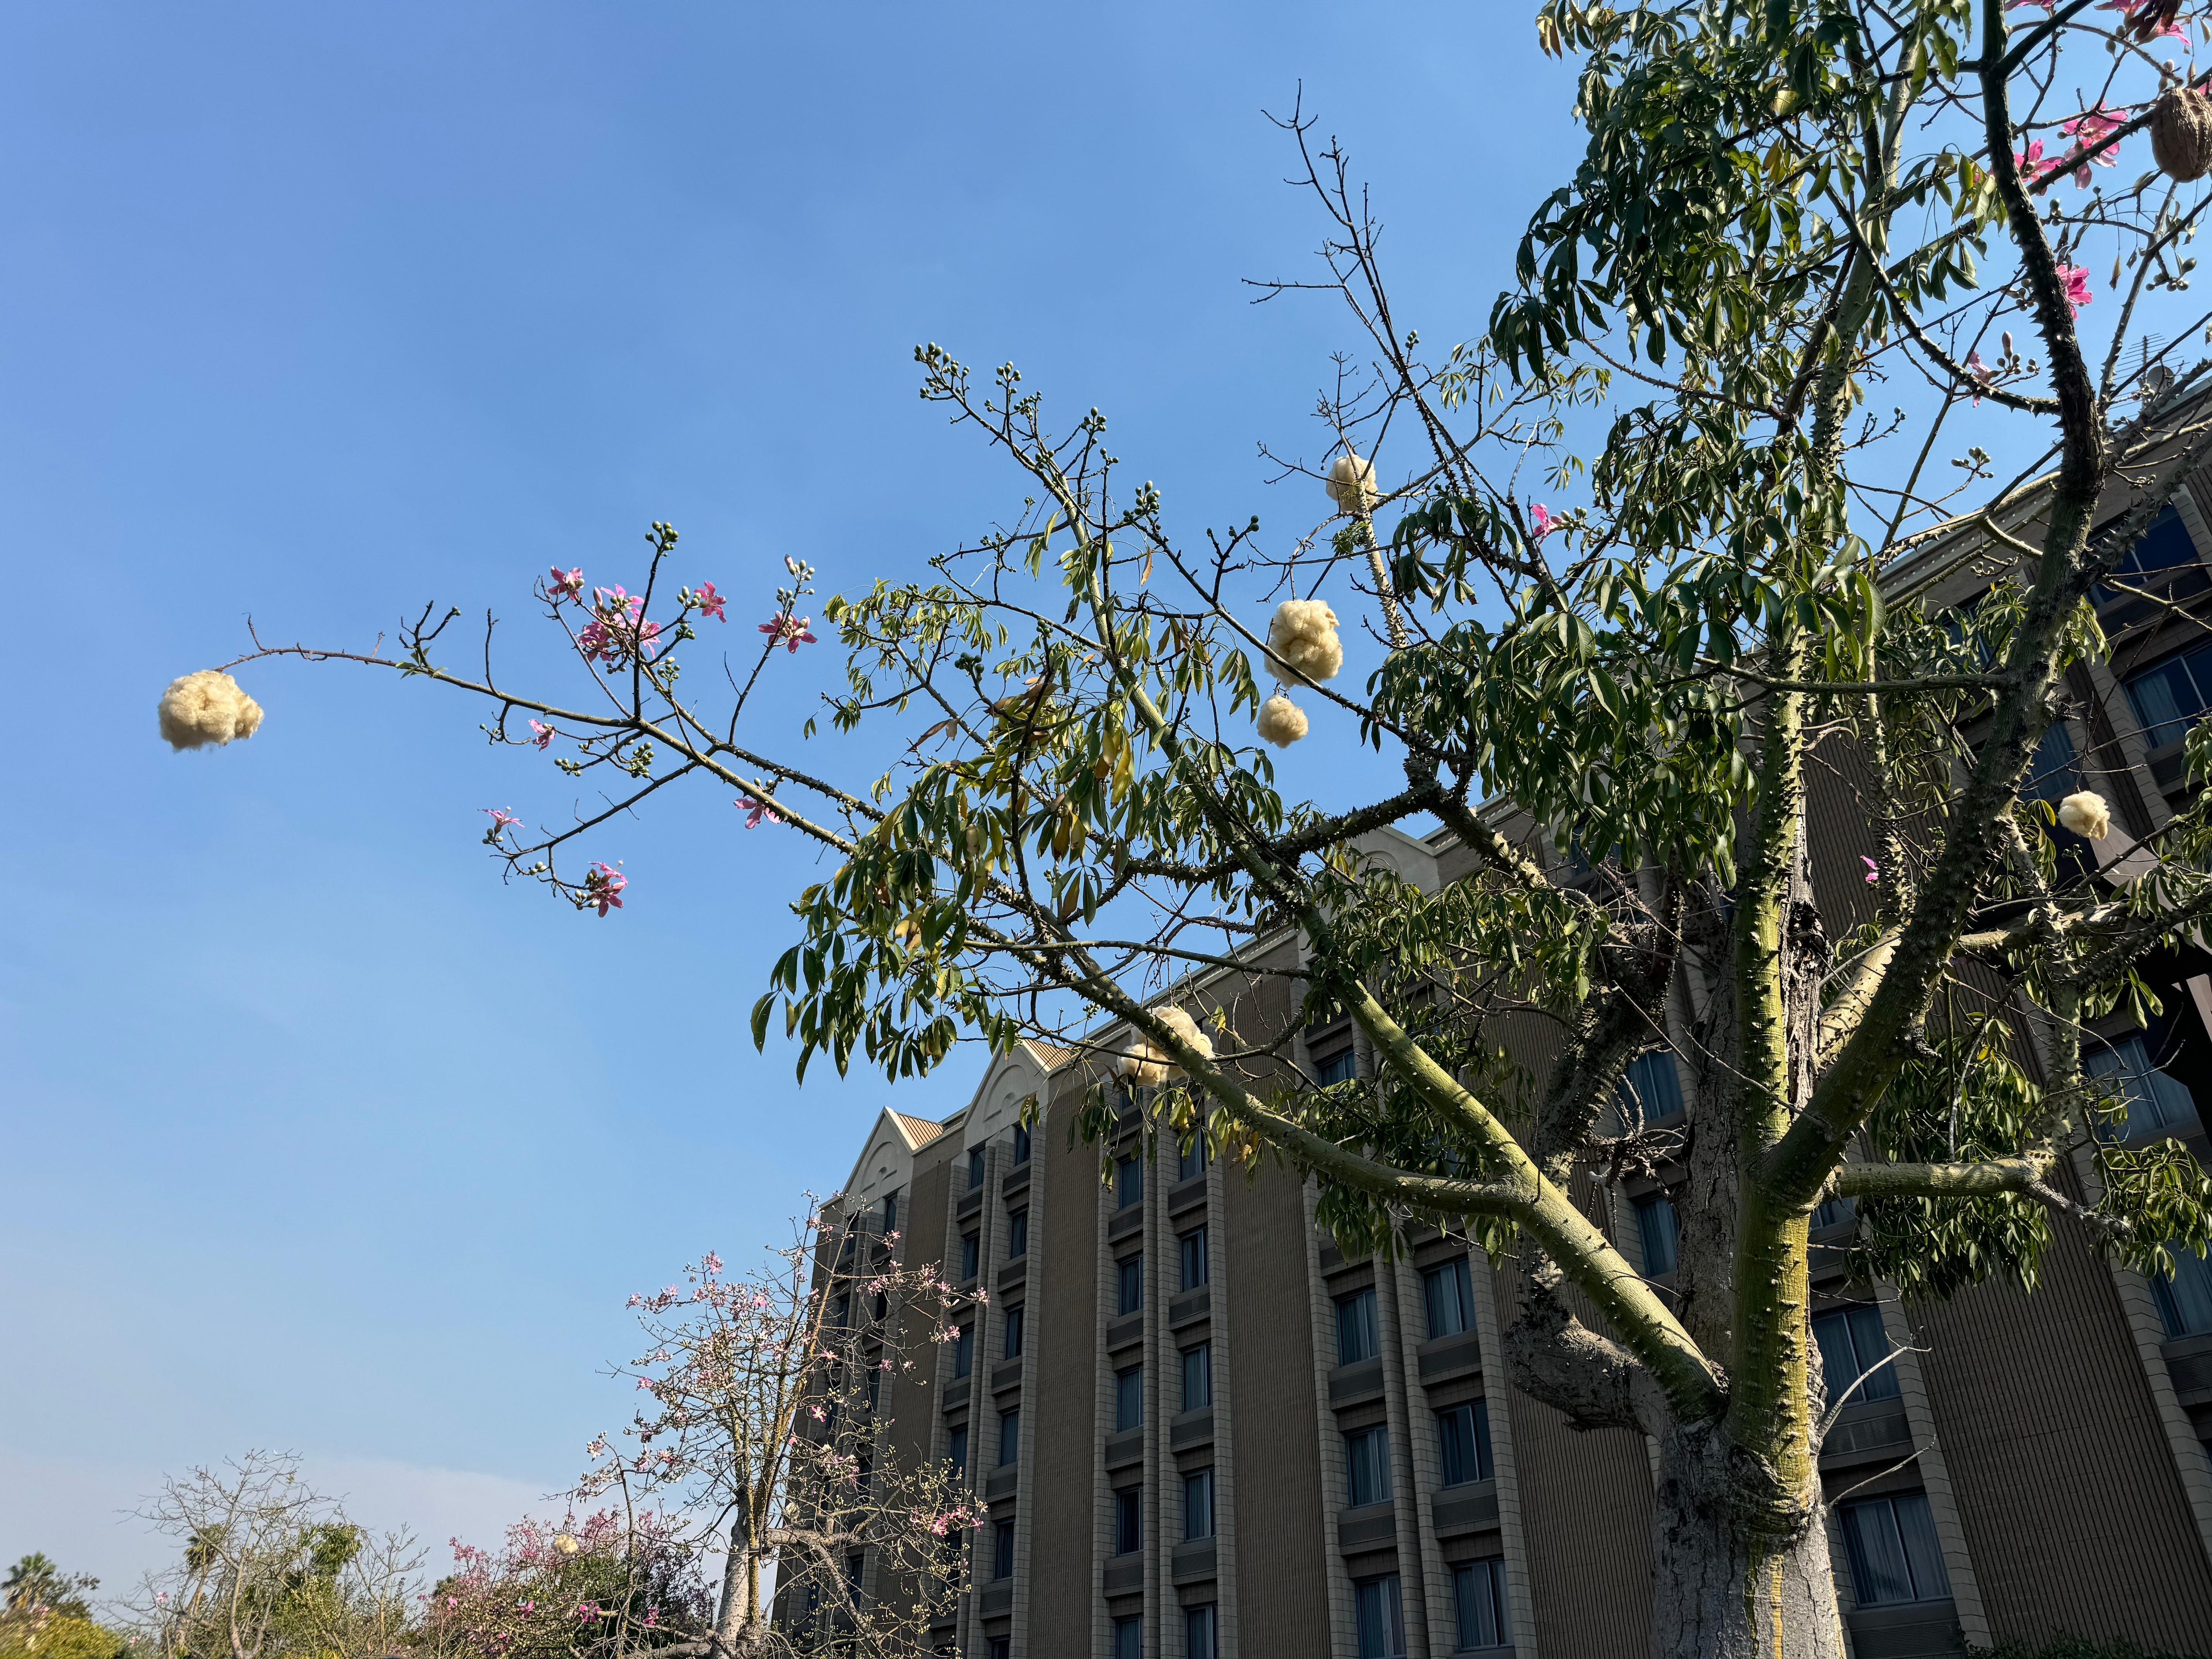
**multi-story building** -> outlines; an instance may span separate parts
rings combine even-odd
[[[938,1645],[979,1659],[1208,1659],[1477,1654],[1632,1659],[1647,1650],[1652,1449],[1629,1431],[1582,1431],[1507,1385],[1499,1336],[1513,1310],[1514,1269],[1432,1230],[1414,1232],[1399,1259],[1346,1258],[1315,1220],[1315,1190],[1270,1165],[1252,1178],[1160,1141],[1147,1152],[1133,1109],[1110,1147],[1071,1141],[1065,1127],[1098,1062],[1033,1046],[993,1060],[969,1107],[939,1123],[885,1112],[836,1203],[988,1298],[886,1409],[900,1456],[948,1459],[990,1507],[973,1553],[974,1583]],[[1852,1217],[1838,1205],[1816,1216],[1816,1330],[1832,1384],[1897,1352],[1839,1414],[1821,1449],[1839,1595],[1858,1659],[1894,1659],[2062,1632],[2212,1653],[2212,1269],[2191,1256],[2168,1285],[2107,1263],[2063,1223],[2033,1294],[1998,1281],[1925,1305],[1846,1282],[1840,1249]],[[2212,647],[2193,614],[2212,604],[2212,467],[2130,556],[2129,584],[2100,596],[2112,653],[2072,671],[2073,703],[2046,739],[2030,787],[2053,796],[2087,784],[2113,803],[2113,835],[2084,852],[2120,880],[2184,797],[2180,736],[2212,706]],[[2195,951],[2157,963],[2166,1007],[2144,1030],[2118,1014],[2098,1025],[2092,1067],[2124,1079],[2130,1136],[2173,1133],[2210,1160],[2199,1103],[2212,1097],[2212,956]],[[1674,1235],[1666,1172],[1582,1194],[1632,1261],[1663,1285],[1674,1267]],[[1832,934],[1864,912],[1853,811],[1814,790],[1813,867]],[[1991,580],[1984,544],[1936,544],[1892,577],[1957,599]],[[1382,832],[1366,850],[1425,886],[1455,879],[1468,861],[1451,842]],[[1297,1062],[1322,1082],[1370,1072],[1364,1039],[1341,1022],[1297,1034]],[[1682,1111],[1680,1078],[1663,1048],[1631,1068],[1647,1121]],[[1034,1133],[1021,1127],[1021,1103],[1034,1096],[1048,1113]],[[1297,949],[1287,936],[1255,947],[1255,963]]]

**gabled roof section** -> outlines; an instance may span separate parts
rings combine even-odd
[[[885,1116],[895,1121],[907,1133],[910,1150],[918,1151],[946,1133],[947,1124],[896,1111],[887,1111]]]

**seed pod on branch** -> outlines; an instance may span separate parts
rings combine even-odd
[[[2154,106],[2149,129],[2154,159],[2160,170],[2179,182],[2191,182],[2203,177],[2212,167],[2212,100],[2193,87],[2185,85],[2163,92]]]
[[[180,677],[170,683],[160,702],[158,711],[160,735],[177,750],[226,744],[234,739],[252,738],[263,720],[263,710],[228,673],[208,669]]]
[[[1348,452],[1333,461],[1324,486],[1332,501],[1357,518],[1370,514],[1377,498],[1372,482],[1372,462],[1355,453]]]
[[[1317,599],[1288,599],[1279,605],[1271,618],[1267,636],[1268,650],[1306,680],[1315,682],[1333,678],[1341,669],[1344,652],[1337,631],[1339,618],[1327,602]]]
[[[2067,796],[2058,805],[2057,820],[2066,829],[2091,841],[2101,840],[2111,832],[2110,808],[2105,798],[2098,793],[2084,790]]]
[[[1258,735],[1264,740],[1279,747],[1286,747],[1307,736],[1309,723],[1306,714],[1282,694],[1277,693],[1266,700],[1259,710],[1256,723]]]

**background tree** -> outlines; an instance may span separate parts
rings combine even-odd
[[[836,728],[890,723],[902,758],[873,784],[828,778],[744,720],[758,676],[812,641],[810,568],[793,559],[757,654],[711,707],[677,676],[724,596],[675,582],[676,532],[657,525],[640,595],[556,569],[537,592],[574,647],[586,695],[525,692],[441,661],[444,627],[427,607],[395,654],[260,647],[395,670],[489,699],[493,734],[611,786],[605,808],[543,833],[499,811],[486,837],[506,861],[604,918],[624,902],[618,864],[566,865],[619,814],[686,780],[734,790],[748,830],[804,835],[839,860],[794,905],[801,932],[754,1014],[758,1040],[780,1013],[802,1053],[915,1074],[971,1039],[1039,1036],[1086,1053],[1097,1082],[1080,1127],[1103,1128],[1115,1069],[1154,1081],[1154,1127],[1319,1179],[1325,1219],[1351,1251],[1387,1243],[1410,1217],[1463,1225],[1522,1262],[1510,1379],[1583,1425],[1637,1427],[1656,1439],[1655,1654],[1840,1656],[1816,1454],[1827,1395],[1808,1326],[1807,1218],[1825,1195],[1861,1196],[1860,1267],[1935,1293],[2002,1271],[2031,1281],[2057,1216],[2154,1273],[2212,1230],[2205,1174],[2174,1142],[2130,1150],[2100,1132],[2114,1109],[2081,1068],[2082,1023],[2143,989],[2135,966],[2212,909],[2212,835],[2200,801],[2158,832],[2153,873],[2119,887],[2062,861],[2020,787],[2074,662],[2109,652],[2089,601],[2212,441],[2203,366],[2175,365],[2212,137],[2175,0],[2057,0],[2009,21],[2002,0],[1781,0],[1613,9],[1553,1],[1536,18],[1545,50],[1578,54],[1585,158],[1534,218],[1484,337],[1431,356],[1390,306],[1363,191],[1296,116],[1287,123],[1332,231],[1319,286],[1347,300],[1370,349],[1323,398],[1326,478],[1334,516],[1285,545],[1247,526],[1191,539],[1150,482],[1127,489],[1095,410],[1060,432],[1009,365],[983,391],[948,353],[921,348],[922,394],[1012,463],[1024,501],[922,582],[883,582],[822,606],[848,652]],[[1615,1176],[1661,1150],[1605,1123],[1626,1061],[1665,1036],[1661,998],[1690,973],[1715,993],[1695,1037],[1679,1293],[1662,1297],[1569,1197],[1577,1170]],[[1824,742],[1853,747],[1878,899],[1875,920],[1829,939],[1804,873],[1808,757]],[[1300,741],[1315,719],[1344,720],[1403,769],[1403,787],[1361,802],[1286,799],[1260,745]],[[1318,1087],[1250,1011],[1268,979],[1355,1020],[1379,1057],[1376,1079]],[[1431,894],[1361,864],[1351,842],[1379,825],[1437,819],[1480,859],[1475,874]],[[1991,592],[1966,615],[1942,615],[1893,568],[1965,522],[1993,550]],[[1339,690],[1340,606],[1386,653],[1362,692]],[[1533,1017],[1557,1037],[1540,1075],[1516,1071],[1502,1037]],[[210,742],[245,733],[244,702],[200,684]],[[1581,501],[1558,514],[1528,499],[1528,467]],[[2068,803],[2073,829],[2110,830],[2100,799]],[[1875,386],[1908,387],[1911,409],[1874,410]],[[1944,430],[1966,453],[1929,474]],[[2082,313],[2112,329],[2091,356]]]
[[[254,1451],[219,1468],[202,1467],[169,1480],[140,1515],[179,1543],[179,1559],[169,1569],[148,1577],[133,1604],[142,1646],[169,1659],[380,1659],[412,1634],[415,1620],[410,1598],[423,1553],[405,1531],[374,1534],[349,1521],[338,1502],[318,1493],[300,1477],[298,1459],[289,1455]]]
[[[0,1656],[37,1656],[37,1659],[118,1659],[127,1648],[126,1638],[98,1624],[88,1598],[100,1583],[96,1576],[65,1573],[42,1552],[21,1557],[0,1582],[5,1606],[0,1606]]]
[[[931,1620],[965,1584],[967,1536],[984,1515],[950,1468],[898,1456],[887,1408],[893,1384],[915,1372],[921,1356],[900,1344],[901,1332],[952,1339],[949,1316],[963,1300],[933,1266],[902,1267],[891,1255],[897,1240],[817,1212],[750,1272],[732,1276],[712,1253],[684,1271],[684,1285],[632,1297],[648,1349],[623,1371],[650,1401],[617,1440],[598,1436],[587,1449],[598,1461],[581,1485],[584,1493],[619,1492],[626,1510],[647,1501],[688,1513],[725,1560],[709,1631],[669,1653],[736,1656],[832,1652],[901,1659],[928,1652]],[[771,1596],[782,1600],[785,1619],[774,1624]]]
[[[696,1549],[678,1524],[653,1510],[627,1514],[605,1508],[579,1518],[572,1514],[557,1522],[526,1517],[510,1528],[503,1547],[496,1552],[453,1540],[454,1571],[431,1587],[416,1644],[457,1659],[606,1659],[680,1643],[706,1629],[711,1607]]]

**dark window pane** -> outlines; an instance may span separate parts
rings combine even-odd
[[[999,1423],[998,1465],[1003,1468],[1018,1462],[1019,1456],[1019,1412],[1015,1410],[1000,1413]]]
[[[1114,1659],[1142,1659],[1142,1620],[1140,1615],[1115,1620],[1114,1628]]]
[[[969,1152],[968,1165],[968,1187],[971,1191],[983,1183],[986,1164],[986,1153],[984,1148],[975,1148]]]
[[[1187,1412],[1211,1406],[1210,1344],[1202,1342],[1182,1352],[1182,1410]]]
[[[1116,1207],[1123,1210],[1142,1202],[1144,1186],[1144,1168],[1140,1160],[1134,1157],[1121,1159],[1116,1170]]]
[[[1456,1628],[1456,1646],[1462,1650],[1509,1645],[1511,1640],[1502,1559],[1494,1558],[1457,1565],[1453,1570],[1453,1589]]]
[[[1663,1193],[1656,1193],[1636,1201],[1636,1212],[1647,1275],[1657,1277],[1674,1271],[1678,1259],[1678,1220],[1670,1199]]]
[[[1208,1270],[1207,1229],[1201,1226],[1179,1237],[1179,1272],[1181,1288],[1187,1291],[1208,1283]]]
[[[1116,1432],[1124,1431],[1141,1426],[1143,1420],[1143,1368],[1136,1365],[1116,1374]]]
[[[1142,1488],[1137,1487],[1115,1492],[1115,1553],[1120,1554],[1133,1553],[1142,1549]]]
[[[883,1211],[883,1225],[885,1234],[896,1231],[897,1224],[899,1194],[894,1191],[884,1197]]]
[[[1818,1232],[1842,1225],[1856,1218],[1856,1200],[1854,1197],[1832,1195],[1822,1201],[1816,1208],[1810,1220],[1810,1231]]]
[[[1025,1309],[1020,1305],[1007,1310],[1005,1317],[1005,1339],[1003,1357],[1009,1359],[1020,1357],[1023,1352],[1025,1317]]]
[[[1188,1540],[1206,1539],[1214,1536],[1213,1472],[1210,1468],[1186,1474],[1183,1478],[1183,1513],[1184,1537]]]
[[[1356,1077],[1356,1056],[1353,1048],[1348,1045],[1325,1056],[1316,1056],[1314,1060],[1316,1080],[1325,1085],[1352,1080]]]
[[[1125,1315],[1139,1311],[1143,1306],[1142,1255],[1139,1255],[1121,1259],[1117,1265],[1118,1314]]]
[[[1433,1339],[1466,1332],[1473,1324],[1473,1294],[1468,1260],[1462,1256],[1425,1271],[1422,1276],[1428,1338]]]
[[[959,1327],[956,1334],[954,1359],[954,1376],[956,1379],[969,1376],[972,1369],[974,1327],[970,1324]]]
[[[964,1476],[967,1468],[969,1431],[964,1425],[952,1428],[949,1432],[947,1462],[956,1476]]]
[[[1179,1149],[1177,1181],[1182,1182],[1192,1180],[1204,1173],[1206,1165],[1206,1149],[1202,1134],[1194,1134],[1191,1143]]]
[[[1920,1492],[1846,1504],[1841,1510],[1846,1549],[1856,1599],[1863,1607],[1946,1598],[1951,1594],[1926,1497]]]
[[[1672,1054],[1661,1048],[1640,1055],[1630,1063],[1616,1093],[1625,1119],[1632,1124],[1638,1118],[1652,1124],[1670,1119],[1685,1109],[1678,1073]]]
[[[1216,1605],[1211,1603],[1184,1609],[1186,1659],[1218,1659]]]
[[[1009,1218],[1008,1239],[1008,1259],[1018,1258],[1026,1255],[1029,1215],[1029,1208],[1024,1207],[1012,1212]]]
[[[1399,1576],[1394,1573],[1359,1583],[1354,1585],[1358,1659],[1402,1659],[1406,1653]]]
[[[1899,1389],[1893,1364],[1867,1373],[1890,1352],[1878,1307],[1862,1304],[1816,1315],[1813,1321],[1813,1331],[1820,1350],[1830,1402],[1842,1402],[1853,1383],[1864,1376],[1866,1381],[1849,1396],[1850,1401],[1899,1398]]]
[[[1437,1413],[1439,1437],[1442,1485],[1450,1486],[1492,1478],[1486,1402],[1479,1401],[1449,1407]]]
[[[2199,647],[2129,678],[2124,686],[2131,708],[2150,747],[2154,750],[2179,742],[2212,702],[2212,647]]]
[[[1373,1357],[1379,1352],[1375,1294],[1371,1286],[1336,1300],[1338,1364],[1351,1364]]]
[[[977,1277],[980,1267],[980,1235],[975,1231],[964,1234],[961,1241],[960,1276],[963,1281]]]
[[[1347,1503],[1355,1507],[1391,1501],[1392,1493],[1387,1431],[1380,1425],[1348,1433],[1344,1436],[1347,1469]]]
[[[1000,1521],[994,1526],[993,1577],[997,1581],[1012,1577],[1014,1568],[1015,1523],[1011,1521]]]
[[[2212,1334],[2212,1263],[2177,1242],[2168,1242],[2173,1261],[2172,1273],[2153,1277],[2154,1295],[2170,1340]]]
[[[1013,1163],[1018,1166],[1028,1163],[1031,1158],[1032,1146],[1031,1130],[1025,1126],[1017,1124],[1013,1133]]]

